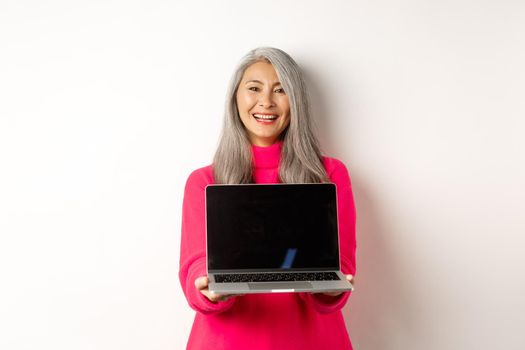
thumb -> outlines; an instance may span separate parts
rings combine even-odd
[[[208,277],[206,276],[200,276],[202,277],[198,277],[195,281],[195,287],[200,290],[201,290],[207,287],[208,285]]]

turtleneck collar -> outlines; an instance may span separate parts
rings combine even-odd
[[[279,165],[282,146],[283,141],[278,141],[268,147],[252,145],[252,150],[255,168],[277,168]]]

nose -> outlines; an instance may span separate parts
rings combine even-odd
[[[272,92],[270,91],[268,92],[262,92],[259,97],[259,105],[260,107],[269,108],[274,106],[274,103],[272,97]]]

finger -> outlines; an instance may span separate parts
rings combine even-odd
[[[215,294],[216,296],[216,301],[220,302],[224,302],[228,300],[231,297],[228,295]]]
[[[231,298],[234,295],[226,294],[219,294],[212,291],[213,292],[208,292],[208,298],[213,302],[223,302]]]
[[[208,289],[205,289],[200,291],[206,298],[212,302],[216,303],[218,301],[218,297],[211,292],[208,291]]]
[[[197,289],[202,291],[203,289],[207,288],[208,284],[208,278],[205,276],[200,276],[202,277],[198,277],[195,281],[195,286]]]
[[[352,275],[347,275],[346,277],[348,282],[352,284],[353,290],[355,290],[355,285],[356,285],[354,276]]]

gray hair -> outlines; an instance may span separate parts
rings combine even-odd
[[[246,69],[251,65],[260,61],[265,61],[272,64],[289,99],[290,109],[290,125],[278,136],[283,142],[279,171],[279,180],[283,183],[315,183],[329,181],[323,165],[318,141],[313,131],[307,88],[301,71],[296,62],[286,53],[280,49],[269,47],[259,47],[251,51],[242,58],[234,72],[227,91],[223,128],[213,162],[214,183],[227,184],[253,183],[253,163],[251,145],[247,132],[240,118],[237,105],[236,96],[238,87]]]

